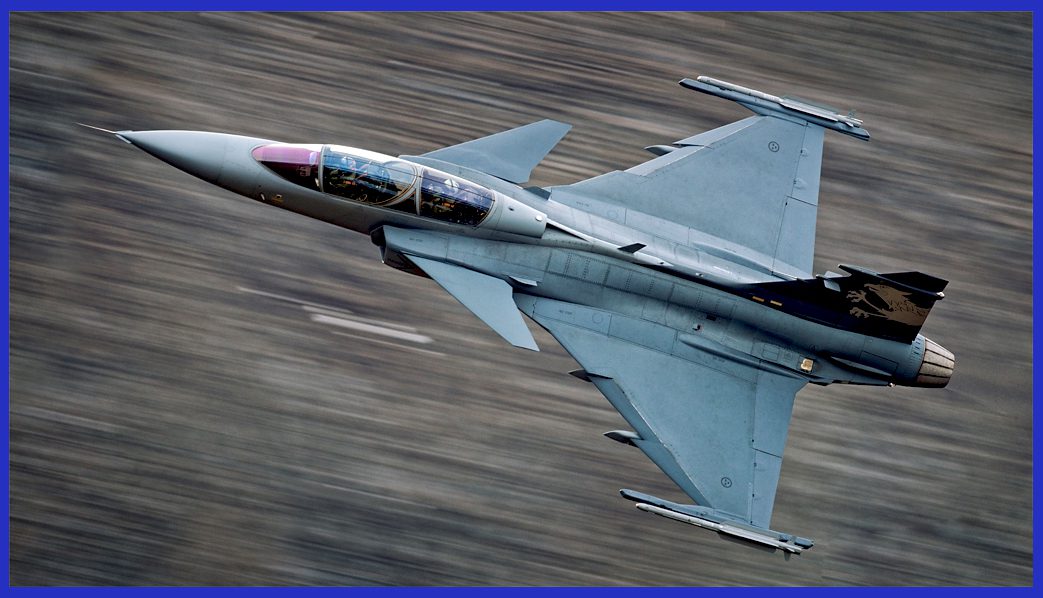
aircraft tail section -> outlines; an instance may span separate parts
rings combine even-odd
[[[748,298],[803,318],[833,327],[900,342],[913,342],[935,303],[944,297],[945,280],[919,272],[905,272],[882,274],[855,266],[839,265],[848,276],[832,273],[809,279],[744,285],[741,290]]]

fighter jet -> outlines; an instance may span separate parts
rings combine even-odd
[[[919,333],[932,306],[942,298],[947,281],[919,272],[879,273],[862,266],[840,265],[839,271],[812,275],[823,141],[826,130],[868,141],[862,120],[804,100],[777,96],[703,76],[679,81],[682,87],[739,103],[755,115],[712,130],[647,148],[656,157],[632,167],[560,187],[524,187],[533,170],[571,128],[563,123],[545,120],[419,155],[392,156],[340,145],[293,143],[211,132],[158,130],[113,132],[117,137],[187,173],[252,199],[371,236],[387,266],[434,280],[512,346],[538,351],[522,313],[549,332],[582,366],[571,374],[594,385],[630,426],[604,435],[641,451],[694,502],[684,505],[627,489],[619,492],[642,510],[696,526],[771,551],[798,554],[814,545],[810,539],[769,529],[795,395],[808,383],[945,387],[954,371],[954,354]]]

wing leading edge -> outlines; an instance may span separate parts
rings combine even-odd
[[[597,387],[635,431],[626,437],[640,449],[698,505],[701,516],[768,531],[795,394],[804,386],[806,380],[760,370],[689,345],[674,330],[652,323],[578,305],[515,294],[520,309],[549,331],[584,368],[585,377]]]

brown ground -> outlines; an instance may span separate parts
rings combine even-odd
[[[1024,14],[13,14],[11,18],[11,358],[11,580],[13,584],[614,585],[1031,584],[1031,17]],[[576,364],[540,330],[540,355],[512,349],[430,282],[384,267],[367,238],[222,192],[75,122],[130,129],[180,128],[234,132],[290,141],[332,141],[393,153],[418,153],[548,116],[574,124],[573,132],[536,172],[536,183],[560,184],[643,161],[645,145],[666,143],[746,116],[735,104],[680,89],[675,80],[699,73],[859,111],[874,138],[870,144],[829,134],[823,171],[817,269],[850,262],[879,270],[917,269],[952,280],[923,332],[957,353],[957,373],[947,389],[808,388],[799,394],[772,526],[817,539],[814,550],[789,562],[635,510],[615,493],[622,486],[680,499],[680,493],[641,454],[600,436],[626,424],[593,388],[564,374]],[[278,294],[418,329],[435,340],[423,354],[408,342],[387,344],[336,334],[295,303],[241,290]]]

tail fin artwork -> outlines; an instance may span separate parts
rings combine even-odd
[[[848,276],[830,273],[811,279],[745,285],[742,290],[750,299],[767,304],[802,318],[845,330],[901,342],[912,342],[918,334],[935,302],[943,298],[947,281],[919,272],[905,272],[881,274],[857,266],[839,265]]]

